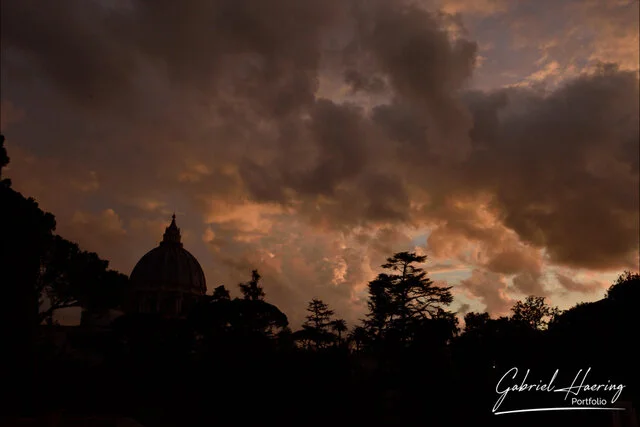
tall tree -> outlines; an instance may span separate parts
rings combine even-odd
[[[327,342],[331,340],[332,336],[329,329],[330,329],[332,318],[334,311],[329,308],[328,304],[317,298],[313,298],[308,304],[307,310],[309,314],[306,316],[306,320],[303,325],[303,329],[307,332],[305,335],[314,341],[316,349],[322,348]]]
[[[387,328],[388,323],[391,319],[393,311],[393,298],[388,288],[389,284],[386,275],[380,275],[368,284],[369,296],[367,303],[369,311],[364,322],[365,325],[373,337],[381,338],[384,332]]]
[[[0,376],[12,391],[12,395],[18,403],[29,400],[28,396],[31,390],[35,362],[33,348],[38,322],[38,279],[41,262],[56,226],[54,216],[41,210],[34,199],[25,197],[20,193],[11,189],[11,180],[3,179],[0,183],[0,279],[6,304],[2,311],[3,318],[0,324],[0,338],[7,349],[9,358],[0,369]],[[0,174],[9,162],[9,158],[4,147],[4,137],[0,135]]]
[[[235,313],[235,318],[231,323],[235,331],[244,334],[273,338],[284,328],[288,325],[288,320],[285,314],[280,311],[277,307],[265,301],[265,293],[263,289],[259,284],[261,277],[257,270],[253,270],[251,278],[249,282],[239,284],[242,295],[242,299],[236,299],[232,301]]]
[[[259,284],[261,277],[257,270],[252,270],[252,277],[250,281],[246,283],[239,284],[240,289],[245,300],[251,300],[253,301],[264,300],[265,294],[262,287]]]
[[[369,283],[369,299],[368,304],[370,311],[367,317],[366,325],[378,336],[383,332],[386,336],[395,335],[402,341],[407,341],[410,337],[412,329],[419,326],[426,320],[442,317],[445,312],[445,308],[454,300],[449,287],[443,287],[435,286],[423,269],[414,265],[424,263],[428,257],[418,255],[412,252],[399,252],[389,259],[381,266],[391,273],[382,273]]]
[[[335,319],[330,322],[330,327],[333,332],[337,333],[337,338],[338,338],[337,342],[339,346],[342,342],[342,333],[346,331],[347,331],[347,324],[345,320],[343,319]]]
[[[4,135],[0,135],[0,183],[2,180],[2,169],[8,165],[10,160],[8,156],[6,148],[4,146],[5,139]],[[5,184],[10,184],[10,181]]]
[[[307,309],[309,313],[306,317],[306,321],[305,324],[309,325],[309,326],[319,330],[327,330],[334,312],[333,310],[329,309],[329,306],[321,300],[314,297],[309,303]]]
[[[368,338],[368,333],[366,328],[362,326],[358,326],[353,329],[349,335],[349,339],[354,345],[357,352],[361,351],[364,345]]]

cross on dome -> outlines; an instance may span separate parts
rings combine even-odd
[[[181,239],[180,230],[177,226],[175,221],[176,217],[175,212],[172,216],[172,220],[169,226],[165,230],[161,244],[176,244],[182,247]]]

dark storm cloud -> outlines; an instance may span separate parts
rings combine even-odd
[[[0,21],[2,27],[3,63],[18,60],[15,56],[16,52],[4,51],[7,47],[27,56],[54,84],[60,87],[65,95],[70,96],[84,107],[111,102],[132,89],[132,77],[136,65],[132,50],[127,48],[124,38],[112,27],[109,15],[94,2],[80,1],[68,1],[60,3],[32,0],[10,1],[2,3]]]
[[[489,96],[484,106],[476,109],[473,136],[479,148],[469,161],[465,181],[471,187],[482,186],[495,192],[495,205],[500,211],[504,224],[516,231],[523,240],[539,247],[545,247],[552,261],[574,267],[603,268],[621,268],[629,264],[629,257],[638,247],[638,171],[637,166],[639,133],[638,114],[638,81],[636,73],[619,71],[606,65],[598,72],[573,80],[553,93],[539,94],[532,90],[506,90],[506,101],[495,95]]]
[[[254,1],[192,1],[178,5],[171,1],[157,1],[133,0],[128,8],[107,8],[94,1],[72,1],[57,5],[40,1],[7,1],[2,6],[3,42],[30,55],[48,76],[68,94],[83,102],[91,98],[96,105],[112,98],[122,98],[132,95],[131,86],[145,63],[150,63],[165,74],[171,84],[182,91],[202,91],[213,94],[223,86],[231,84],[231,88],[237,95],[251,98],[254,106],[262,115],[286,114],[302,105],[312,103],[317,84],[317,73],[320,55],[320,31],[333,17],[338,2],[282,0],[268,2]]]
[[[344,74],[345,83],[351,86],[353,92],[364,91],[374,93],[383,92],[387,86],[384,80],[378,76],[368,76],[360,72],[361,71],[351,69],[346,71]]]
[[[389,2],[378,2],[379,7],[360,16],[361,20],[369,18],[368,22],[361,22],[358,42],[363,50],[370,51],[381,69],[389,78],[396,91],[400,96],[425,102],[432,108],[442,109],[441,102],[448,100],[452,92],[458,90],[471,75],[475,58],[476,44],[463,39],[451,43],[448,33],[441,27],[442,22],[438,21],[433,15],[415,6]]]
[[[282,157],[283,163],[281,167],[283,171],[285,181],[293,185],[293,189],[299,193],[328,196],[332,196],[337,186],[341,183],[348,182],[361,173],[364,167],[369,161],[366,143],[366,138],[361,111],[347,104],[339,105],[327,100],[319,99],[310,112],[310,119],[307,124],[308,132],[306,142],[315,146],[315,161],[312,169],[295,171],[296,163],[305,159]],[[301,143],[304,139],[293,142]],[[285,156],[289,153],[284,151]]]

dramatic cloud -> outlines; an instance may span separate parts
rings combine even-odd
[[[58,217],[58,232],[112,260],[113,266],[129,274],[137,259],[157,243],[174,209],[187,248],[201,260],[210,289],[222,283],[232,288],[258,267],[269,298],[299,323],[309,298],[321,297],[352,324],[363,314],[365,285],[394,251],[419,250],[430,256],[429,267],[457,266],[440,274],[461,295],[486,306],[493,314],[506,313],[514,300],[526,294],[549,295],[556,289],[579,293],[594,286],[564,274],[545,274],[554,267],[609,273],[638,267],[639,144],[637,50],[637,26],[627,18],[638,2],[568,2],[291,0],[195,1],[176,6],[175,2],[135,0],[124,2],[70,1],[54,5],[44,1],[6,0],[1,5],[2,125],[12,162],[8,171],[18,190],[35,197]],[[572,20],[546,22],[555,12]],[[463,300],[460,314],[472,307]],[[467,276],[455,276],[461,265]]]
[[[591,293],[604,288],[603,284],[596,280],[579,281],[567,276],[560,273],[555,273],[559,283],[568,291],[578,292],[585,293]]]
[[[538,94],[528,90],[504,94],[512,108],[499,108],[489,97],[477,111],[474,131],[478,130],[475,140],[479,147],[478,156],[468,163],[469,182],[494,188],[496,206],[501,212],[505,225],[517,232],[522,239],[538,247],[545,247],[552,261],[577,267],[608,268],[621,268],[629,265],[628,256],[636,253],[638,246],[638,139],[638,80],[635,73],[622,73],[611,67],[604,67],[595,74],[584,76],[549,94]]]
[[[507,291],[508,285],[503,275],[480,270],[473,270],[471,278],[461,281],[461,285],[467,290],[471,297],[477,298],[486,305],[486,310],[496,316],[509,314],[509,309],[516,302],[508,296]]]

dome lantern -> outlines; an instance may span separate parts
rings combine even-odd
[[[175,220],[175,212],[172,216],[172,221],[170,225],[165,229],[165,233],[163,235],[163,239],[160,245],[167,244],[174,244],[178,245],[182,247],[181,239],[180,230],[177,226]]]

